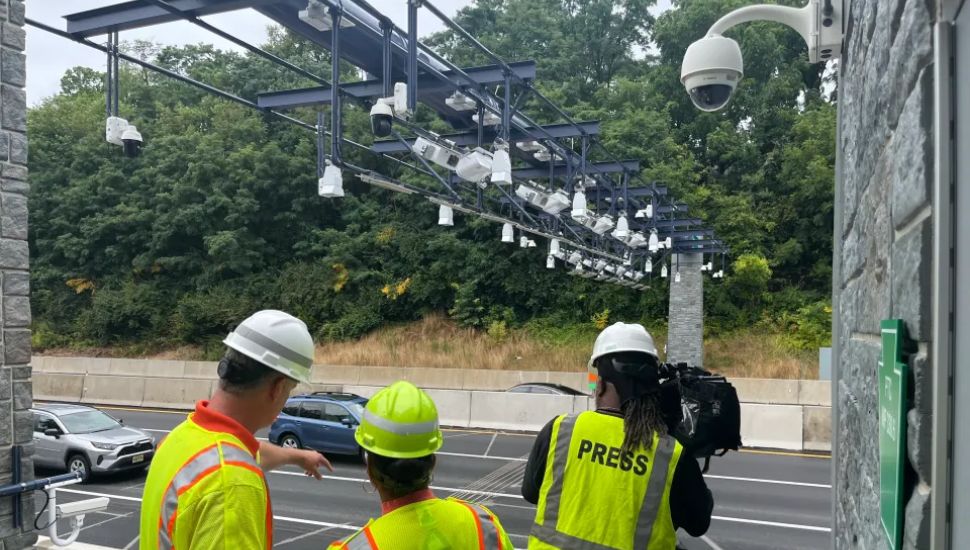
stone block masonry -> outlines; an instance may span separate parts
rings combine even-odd
[[[667,349],[667,361],[672,363],[683,362],[698,366],[703,366],[703,274],[701,270],[702,254],[680,254],[672,256],[669,268],[669,303]],[[678,270],[680,274],[680,282],[675,281]]]
[[[886,548],[880,520],[878,418],[878,363],[881,349],[880,320],[891,318],[903,318],[911,338],[917,340],[919,352],[911,359],[913,402],[908,417],[908,458],[903,549],[928,548],[930,476],[931,387],[932,358],[928,356],[931,322],[932,207],[930,185],[933,179],[933,130],[932,3],[925,0],[853,0],[841,63],[839,98],[840,117],[838,155],[841,177],[837,191],[842,207],[842,224],[835,228],[839,276],[833,283],[839,306],[837,328],[838,367],[835,398],[837,407],[835,480],[836,490],[834,546],[837,550]]]
[[[11,473],[11,450],[13,445],[23,445],[23,470],[26,479],[33,477],[32,416],[28,409],[32,404],[31,354],[29,288],[27,151],[25,86],[24,23],[24,2],[20,0],[0,0],[0,479],[9,480]],[[24,528],[12,528],[12,502],[9,498],[0,503],[0,549],[17,550],[32,547],[37,538],[33,530],[34,504],[29,494],[22,501]]]

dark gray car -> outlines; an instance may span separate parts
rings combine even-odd
[[[35,445],[34,463],[38,466],[82,472],[82,477],[86,478],[93,473],[106,473],[147,467],[155,451],[155,438],[143,431],[128,427],[109,415],[95,408],[71,404],[44,404],[31,409],[34,416],[34,431],[33,438]]]

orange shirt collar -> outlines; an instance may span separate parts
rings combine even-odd
[[[229,417],[210,409],[208,400],[201,400],[196,403],[195,413],[190,414],[190,420],[204,429],[215,432],[221,432],[230,434],[238,438],[246,447],[255,458],[259,449],[259,443],[253,434],[235,420]]]
[[[429,487],[390,501],[382,502],[382,514],[387,514],[402,507],[419,502],[436,498],[433,492]]]

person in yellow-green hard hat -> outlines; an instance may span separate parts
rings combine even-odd
[[[450,549],[513,550],[510,539],[495,515],[482,506],[451,498],[438,499],[429,487],[435,465],[435,452],[442,446],[442,436],[435,404],[429,396],[411,383],[399,381],[379,391],[366,405],[361,423],[355,434],[356,441],[366,451],[367,471],[382,500],[382,516],[349,537],[331,544],[330,550],[446,550]]]

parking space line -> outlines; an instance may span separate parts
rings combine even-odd
[[[723,550],[722,548],[707,536],[705,535],[701,535],[700,539],[710,546],[712,550]]]
[[[109,522],[124,518],[130,517],[134,512],[130,512],[126,514],[118,514],[104,513],[107,515],[112,516],[105,520],[94,524],[86,525],[79,530],[79,533],[89,529],[100,526]]]
[[[712,516],[712,520],[758,525],[788,529],[805,530],[819,532],[831,532],[831,528],[827,527],[803,525],[750,519],[719,516]],[[275,520],[300,524],[355,531],[361,527],[345,523],[344,524],[274,515]],[[75,494],[87,496],[102,497],[140,503],[143,499],[127,496],[100,492],[71,489],[58,489],[58,491],[70,494]],[[510,534],[514,538],[528,538],[527,536]],[[441,490],[448,490],[439,487],[435,488]]]
[[[802,530],[830,533],[832,528],[827,527],[785,523],[768,521],[720,516],[712,516],[712,520],[715,520],[731,522],[782,528]]]
[[[324,533],[333,529],[332,527],[322,527],[322,528],[299,535],[274,543],[274,548],[282,546],[293,542]]]
[[[492,437],[484,453],[483,454],[484,456],[488,456],[489,452],[493,445],[497,437],[498,433],[496,432],[497,433],[493,433]]]
[[[519,495],[490,491],[464,489],[432,485],[430,488],[436,490],[454,493],[467,493],[485,496],[509,498],[523,498]],[[341,476],[323,475],[323,479],[328,480],[361,483],[366,483],[370,481],[362,478],[354,478]],[[306,474],[302,473],[287,471],[277,471],[270,472],[271,474],[293,476],[302,477],[306,477]]]
[[[748,482],[774,484],[816,488],[831,489],[831,484],[825,484],[777,480],[754,478],[727,476],[704,474],[705,479],[715,479]]]

